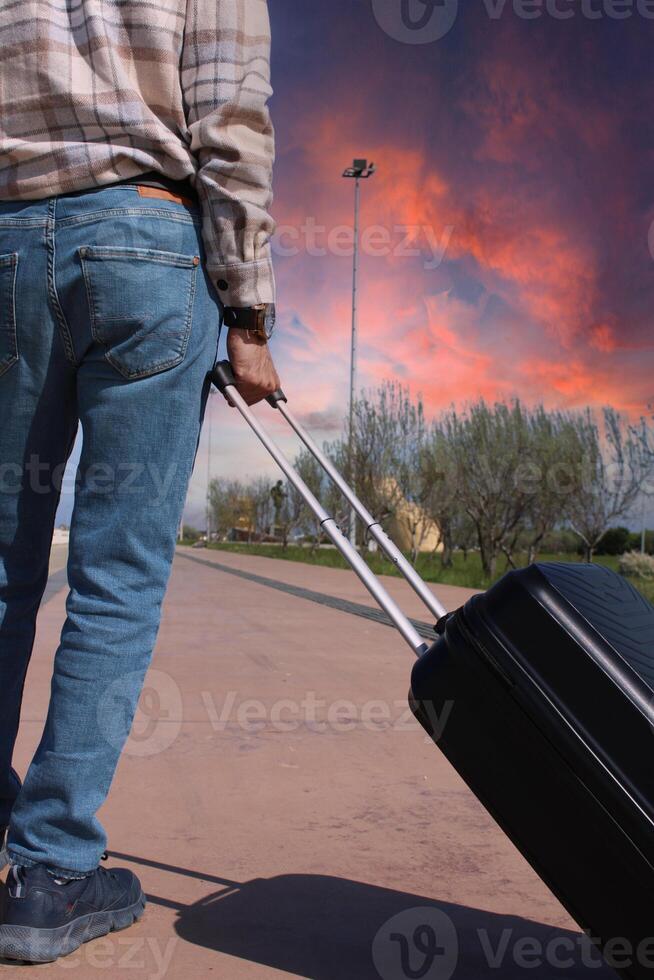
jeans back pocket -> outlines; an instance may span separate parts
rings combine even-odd
[[[17,338],[16,317],[16,281],[18,265],[18,253],[13,253],[0,255],[0,375],[4,374],[18,359],[19,355]]]
[[[105,246],[83,246],[78,250],[86,286],[92,335],[105,350],[105,357],[123,377],[130,379],[144,378],[174,367],[184,360],[190,335],[197,270],[200,257],[142,248]]]

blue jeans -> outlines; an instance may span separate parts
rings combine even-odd
[[[135,186],[117,186],[42,200],[0,203],[0,825],[9,825],[8,852],[14,864],[42,864],[58,876],[77,877],[95,870],[107,839],[96,815],[107,794],[131,725],[156,638],[181,515],[195,456],[217,348],[222,305],[205,271],[199,211],[182,203],[142,196]],[[34,641],[36,615],[47,580],[49,554],[63,471],[80,423],[83,436],[70,535],[67,614],[55,660],[49,708],[43,734],[22,786],[12,764],[24,683]]]

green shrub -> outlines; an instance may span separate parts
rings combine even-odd
[[[184,524],[182,528],[182,535],[181,542],[187,544],[193,544],[202,536],[202,532],[196,528],[190,525]]]
[[[596,549],[596,553],[602,555],[621,555],[629,550],[631,534],[628,528],[623,526],[608,529],[601,539]]]

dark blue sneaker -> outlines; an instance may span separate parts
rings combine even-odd
[[[8,892],[4,918],[0,928],[0,957],[31,962],[51,962],[74,951],[85,942],[129,926],[143,915],[145,899],[139,880],[128,870],[99,868],[83,879],[64,881],[54,878],[43,866],[27,867],[12,866],[7,879]]]

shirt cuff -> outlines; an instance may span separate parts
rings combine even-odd
[[[276,291],[274,273],[271,258],[263,258],[254,261],[222,266],[208,265],[208,271],[224,306],[240,308],[248,308],[264,303],[274,303]]]

